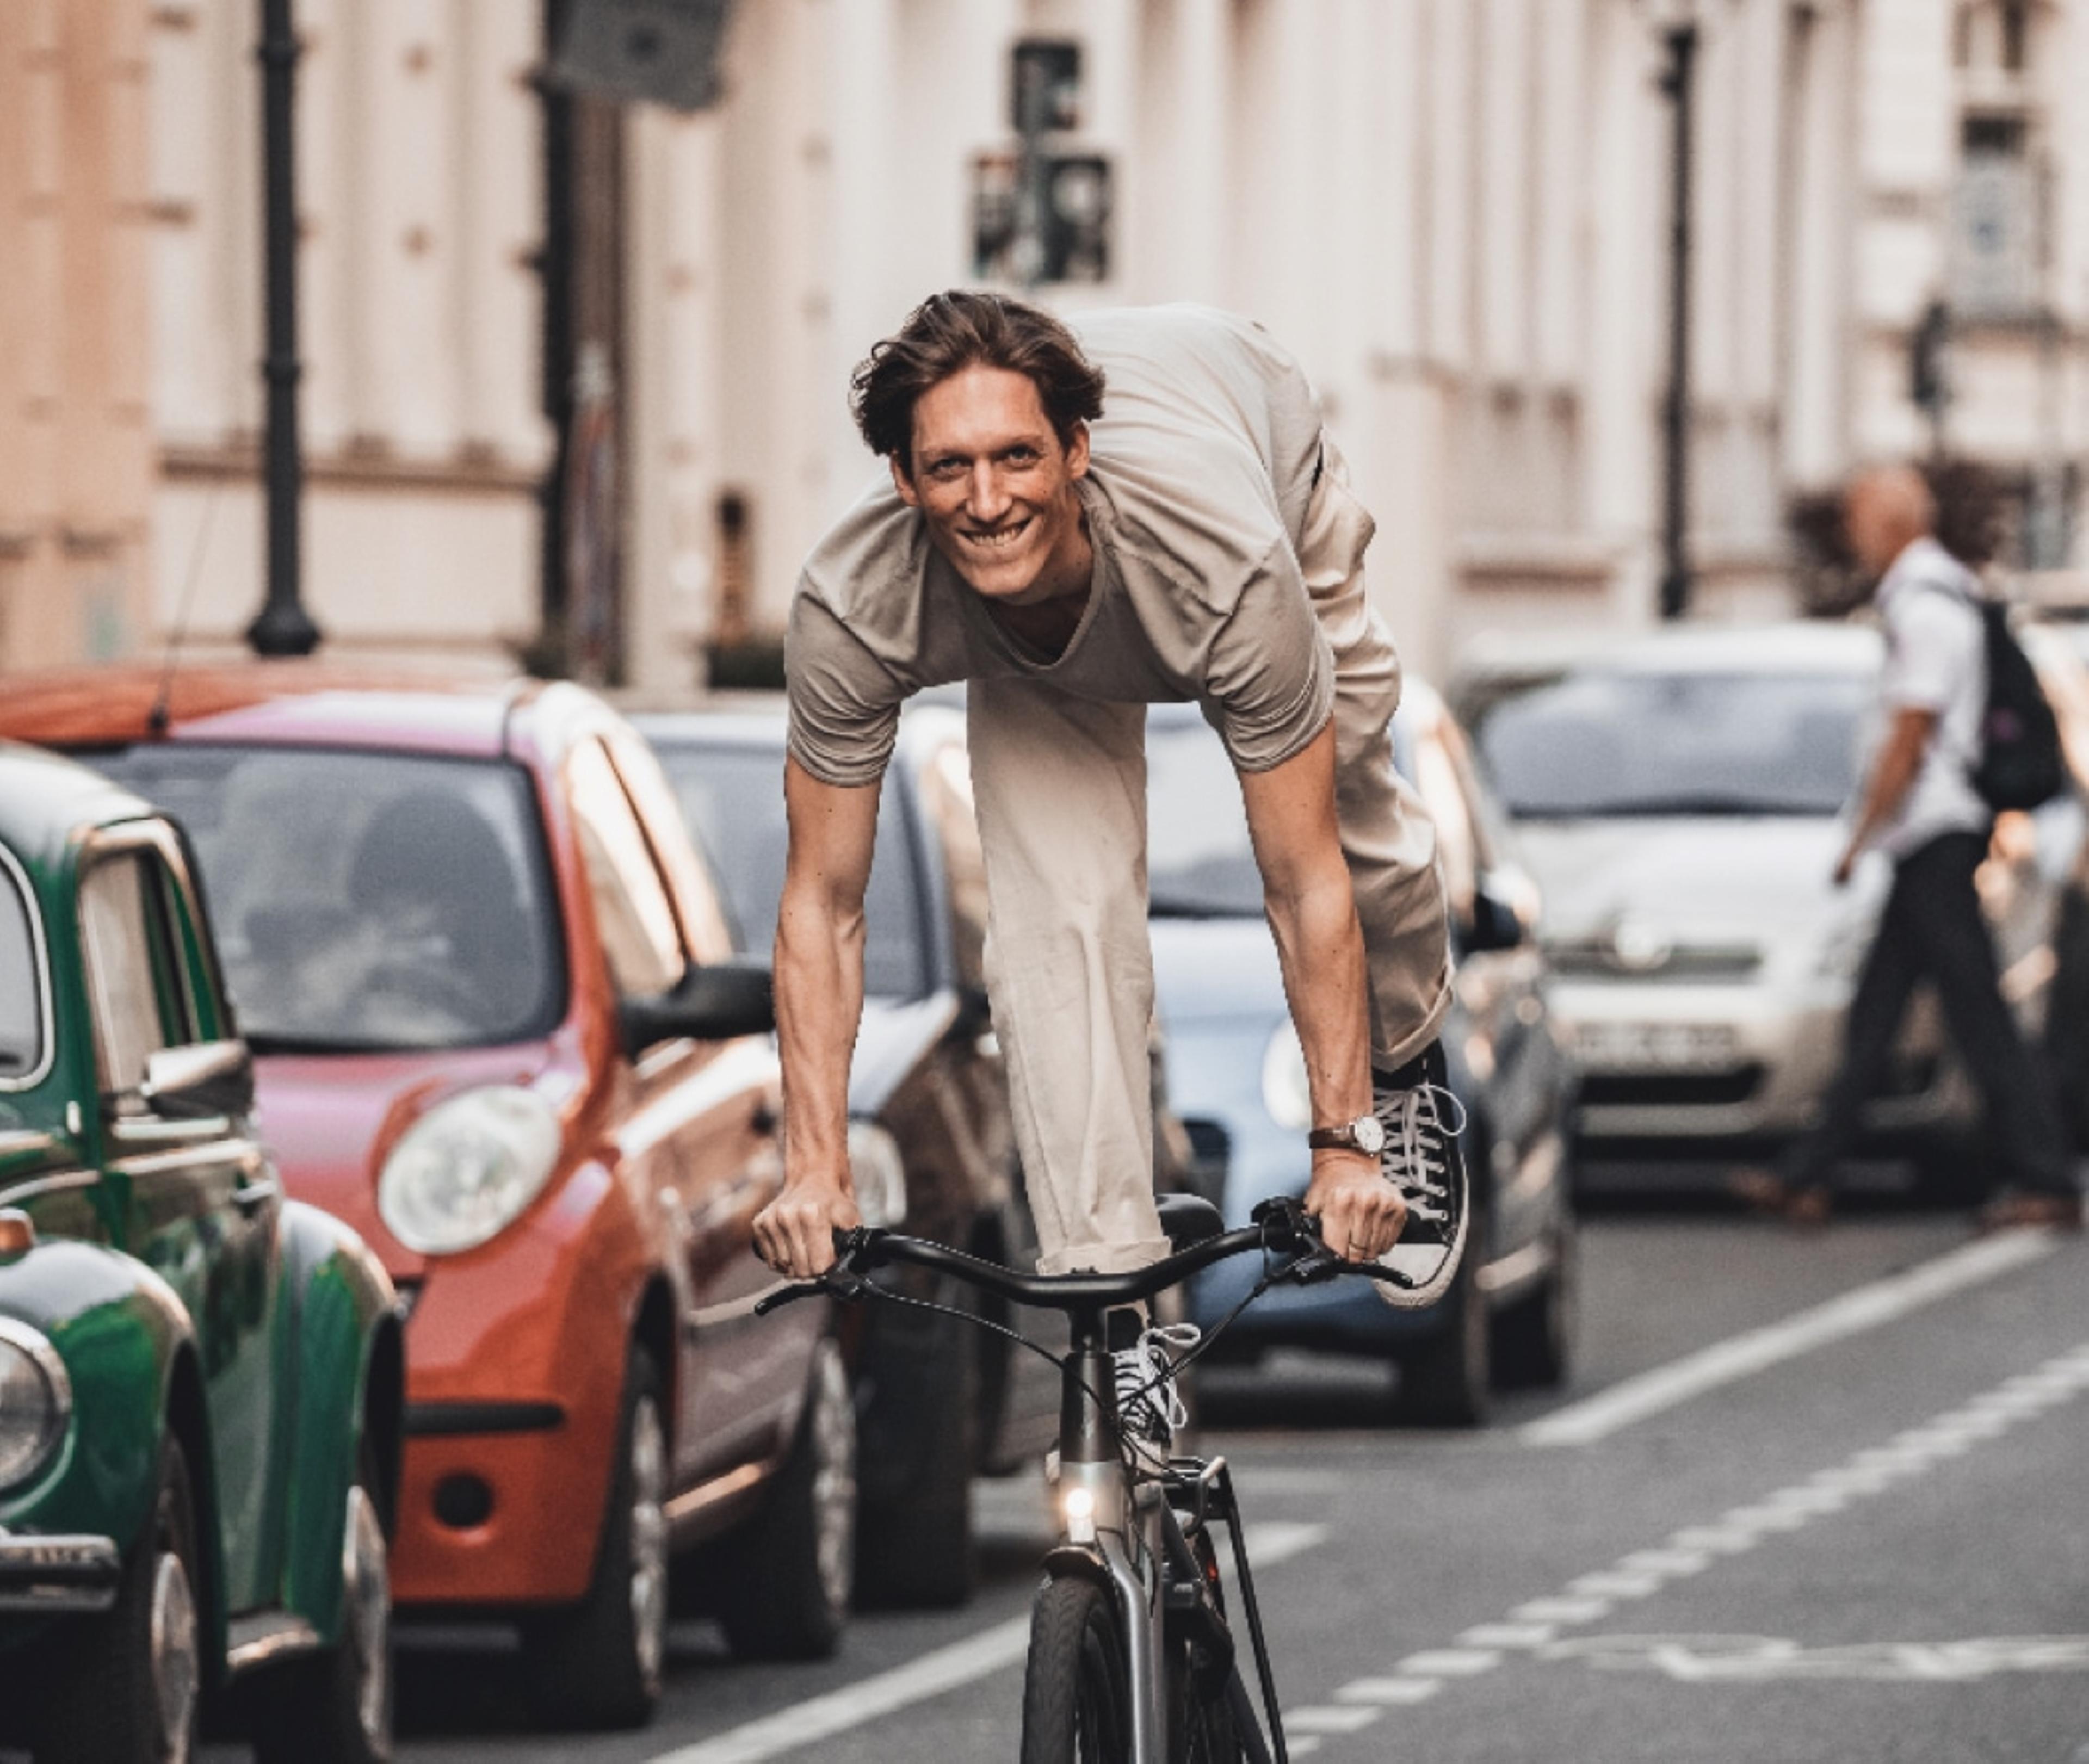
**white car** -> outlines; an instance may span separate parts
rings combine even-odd
[[[1688,626],[1474,659],[1453,695],[1544,894],[1553,1016],[1583,1075],[1578,1132],[1590,1157],[1636,1147],[1760,1153],[1812,1125],[1839,1058],[1841,1023],[1890,879],[1887,859],[1868,855],[1846,889],[1830,881],[1872,739],[1873,683],[1884,653],[1876,630],[1814,623],[1762,627]],[[2037,1027],[2053,969],[2050,936],[2082,825],[2072,798],[2028,816],[2004,816],[1980,882],[2010,994],[2027,1028]],[[1926,991],[1910,1013],[1886,1082],[1865,1112],[1866,1150],[1913,1157],[1918,1176],[1939,1192],[1961,1188],[1971,1175],[1962,1141],[1976,1104]]]

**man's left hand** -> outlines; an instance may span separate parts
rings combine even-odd
[[[1406,1222],[1407,1208],[1397,1189],[1383,1176],[1376,1158],[1347,1150],[1333,1150],[1315,1154],[1312,1179],[1304,1201],[1306,1212],[1319,1219],[1323,1240],[1333,1252],[1351,1261],[1371,1261],[1396,1244]]]

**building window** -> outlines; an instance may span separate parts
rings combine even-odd
[[[2018,113],[1975,113],[1966,116],[1962,125],[1962,156],[1954,220],[1951,303],[1958,316],[1976,322],[2022,319],[2035,309],[2038,210],[2026,119]]]

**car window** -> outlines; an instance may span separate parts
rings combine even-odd
[[[1525,685],[1485,705],[1474,732],[1482,765],[1512,817],[1564,820],[1619,816],[1716,815],[1834,816],[1852,793],[1869,684],[1862,674],[1822,672],[1643,673],[1593,669]]]
[[[939,837],[949,892],[954,962],[960,984],[983,990],[985,985],[984,953],[988,914],[986,876],[967,752],[962,743],[950,739],[939,747],[920,777],[925,817]]]
[[[658,861],[671,883],[674,897],[690,947],[699,961],[716,961],[731,955],[734,942],[729,917],[702,855],[697,850],[684,811],[650,751],[636,736],[619,734],[610,739],[610,754]]]
[[[1161,916],[1260,916],[1263,912],[1263,885],[1255,859],[1237,773],[1223,745],[1200,718],[1173,717],[1150,720],[1147,731],[1149,898],[1152,912]]]
[[[19,1078],[36,1071],[41,1063],[43,1047],[42,983],[37,970],[36,940],[29,904],[10,867],[0,864],[0,1079]]]
[[[82,879],[79,906],[101,1088],[104,1094],[122,1096],[139,1090],[152,1053],[193,1038],[177,969],[169,923],[164,880],[156,860],[135,851],[97,861]]]
[[[723,884],[731,914],[749,950],[766,957],[772,952],[787,852],[787,828],[783,790],[783,751],[779,747],[678,743],[661,747],[661,762],[689,825],[700,837]],[[881,797],[873,862],[864,897],[864,982],[867,995],[881,998],[918,997],[927,987],[916,859],[908,839],[896,769],[888,769]]]
[[[650,996],[670,989],[680,981],[687,966],[680,931],[666,887],[641,824],[603,747],[590,739],[577,747],[565,764],[566,785],[579,831],[583,864],[594,906],[598,931],[619,993],[631,997]]]
[[[1437,728],[1422,730],[1412,745],[1413,780],[1435,824],[1450,911],[1455,918],[1469,923],[1472,916],[1481,857],[1478,834],[1453,759]]]
[[[225,978],[246,1038],[257,1051],[427,1049],[523,1042],[547,1034],[564,1012],[564,974],[541,822],[529,773],[508,762],[374,751],[161,743],[94,757],[94,764],[171,814],[187,830],[210,903]]]

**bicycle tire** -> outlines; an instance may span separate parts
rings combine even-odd
[[[1123,1638],[1110,1591],[1079,1575],[1062,1575],[1047,1581],[1038,1594],[1033,1609],[1023,1695],[1021,1764],[1130,1764],[1130,1714]]]

